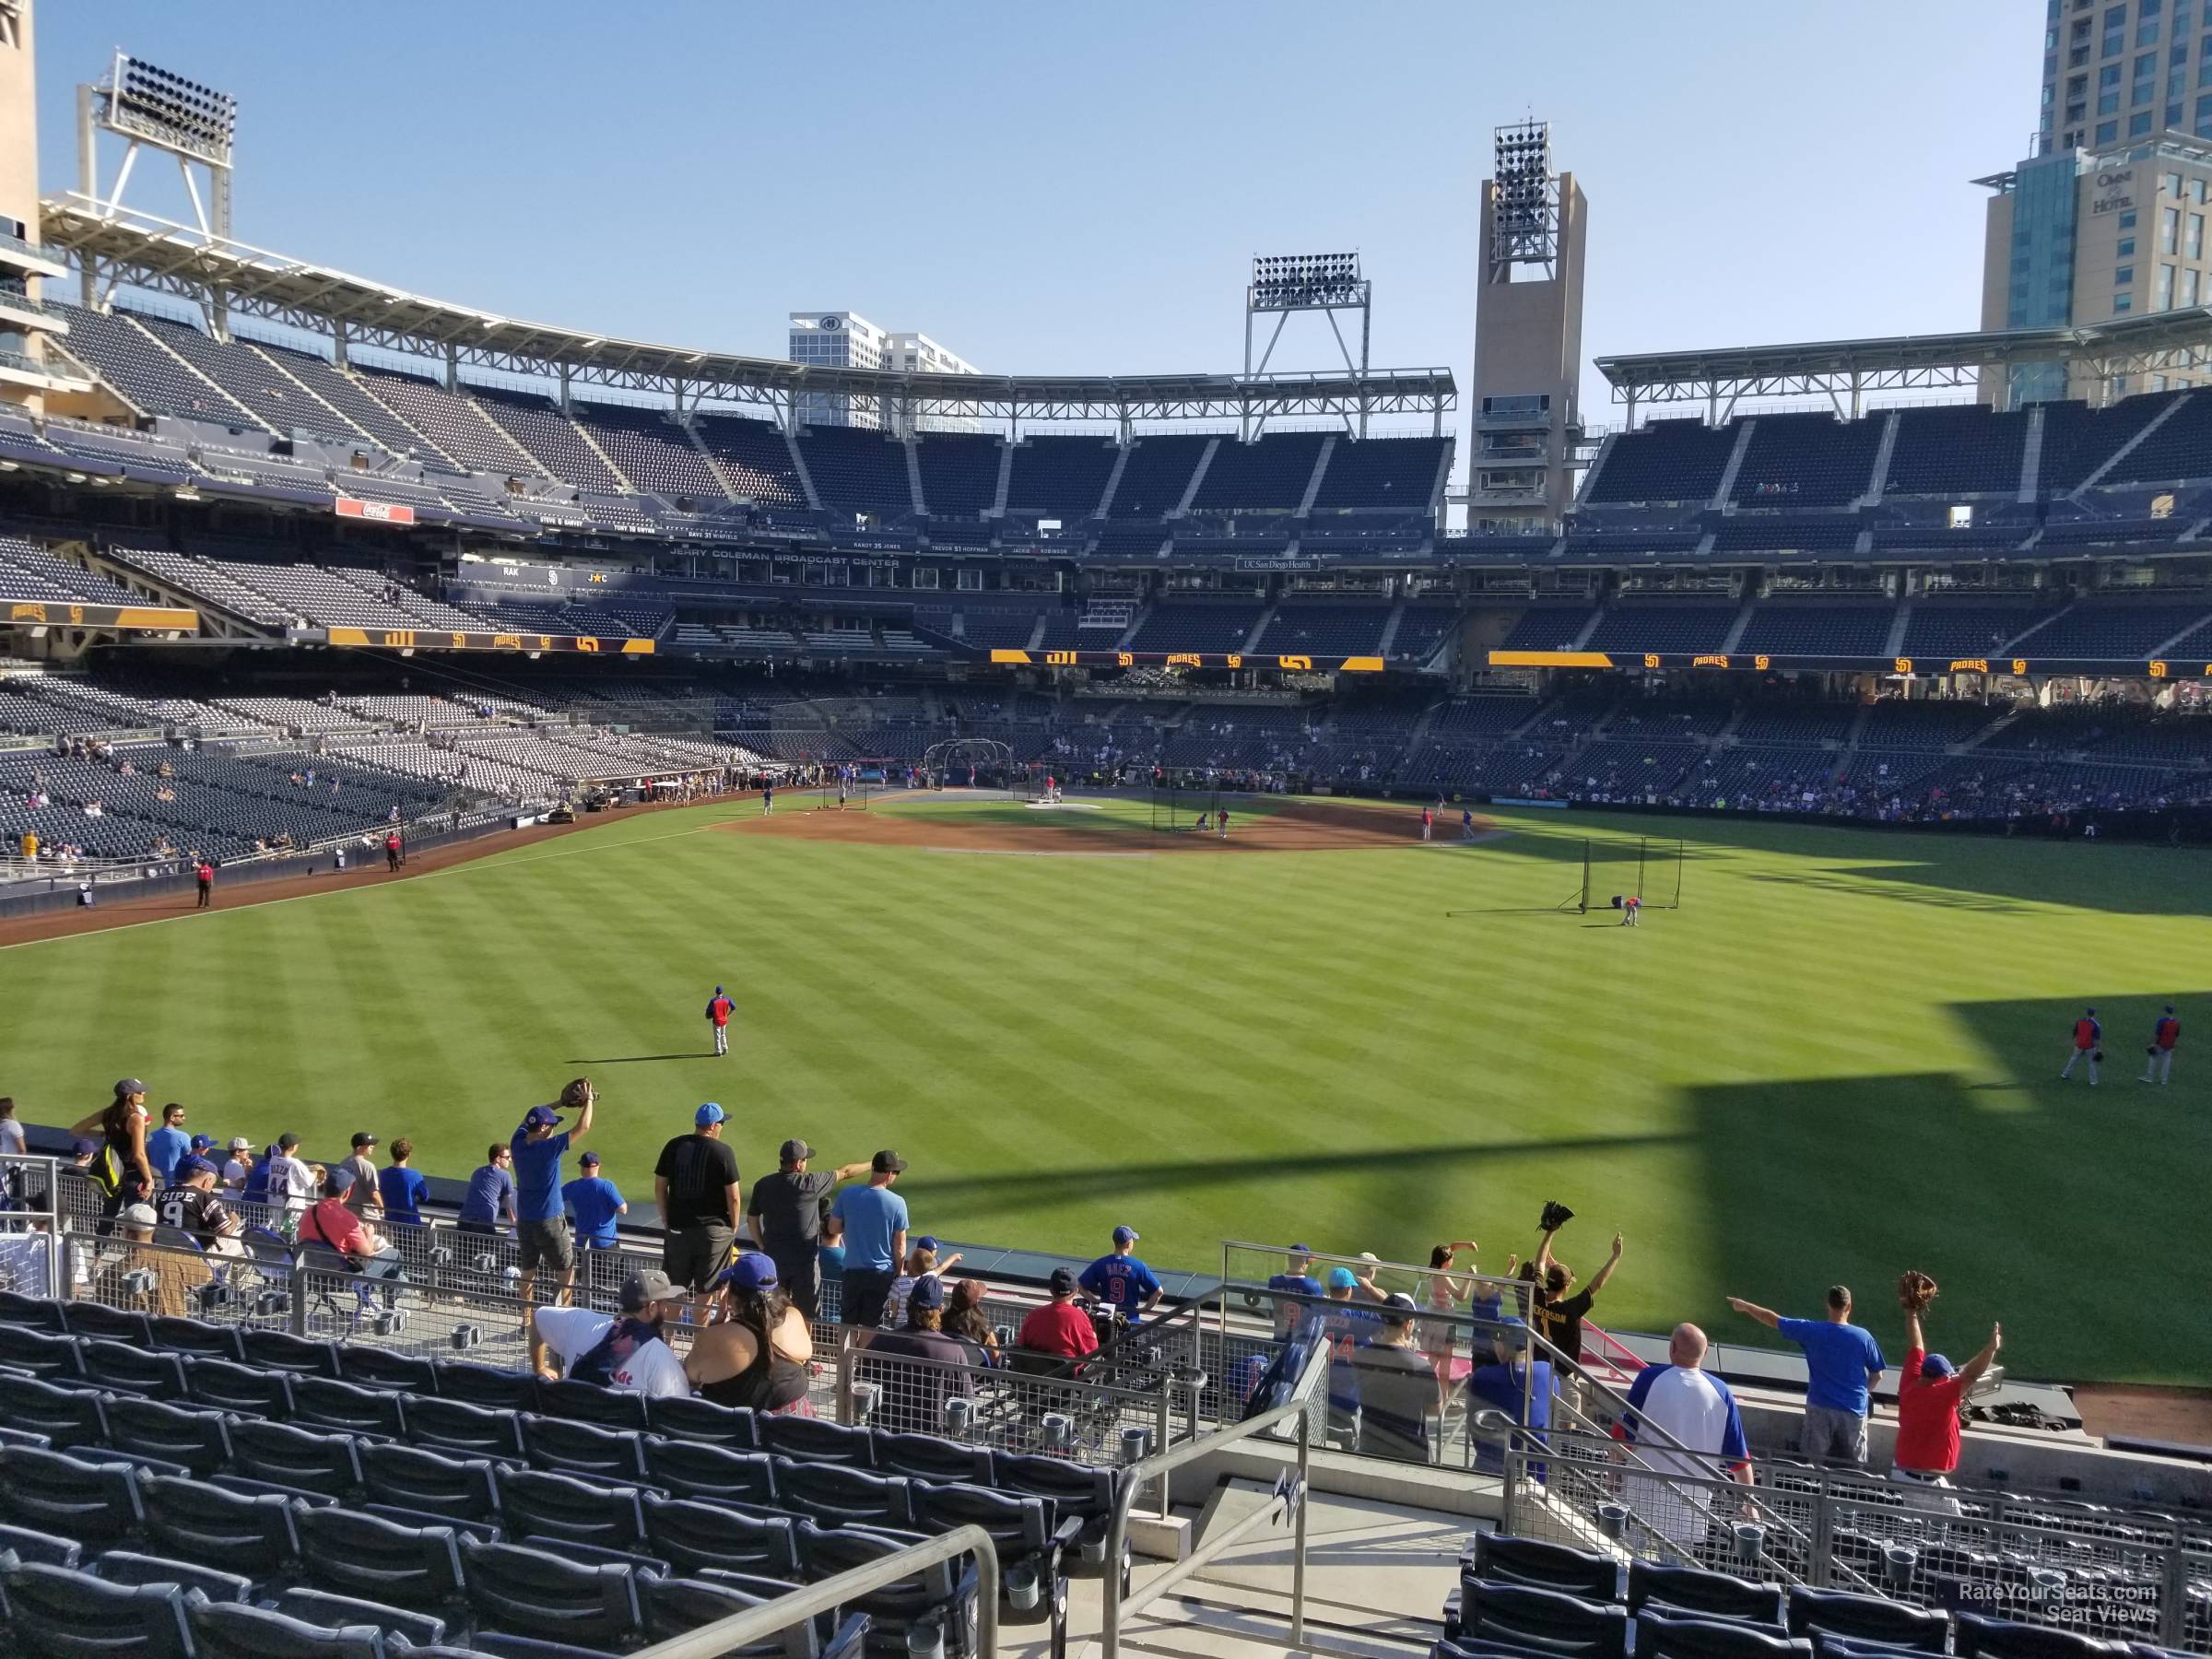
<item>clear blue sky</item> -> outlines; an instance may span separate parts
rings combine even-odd
[[[778,6],[639,0],[613,6],[553,0],[391,0],[368,7],[232,0],[39,0],[41,171],[50,189],[74,183],[73,87],[97,75],[116,45],[241,99],[236,234],[256,245],[504,313],[617,335],[782,357],[787,310],[849,306],[888,328],[919,328],[994,371],[1131,372],[1234,369],[1241,357],[1241,290],[1253,253],[1359,249],[1376,288],[1375,362],[1469,371],[1476,292],[1476,196],[1496,124],[1539,114],[1592,202],[1585,354],[1972,327],[1977,322],[1983,193],[1967,182],[2024,155],[2036,112],[2042,0],[1743,0],[1310,4],[1168,3]],[[141,199],[155,212],[179,208],[173,167]],[[1276,366],[1322,367],[1325,335]],[[1591,375],[1585,418],[1617,417]]]

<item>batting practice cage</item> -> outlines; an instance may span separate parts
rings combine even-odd
[[[1224,794],[1215,783],[1200,781],[1182,781],[1170,777],[1156,780],[1150,796],[1150,828],[1158,831],[1185,831],[1205,829],[1202,818],[1211,818],[1222,806]]]
[[[1684,842],[1677,839],[1640,838],[1632,840],[1587,840],[1583,842],[1583,877],[1579,896],[1563,901],[1559,908],[1586,914],[1594,910],[1618,909],[1620,900],[1634,895],[1645,910],[1679,910]]]
[[[1010,795],[1019,795],[1024,781],[1014,761],[1011,747],[1004,741],[976,737],[964,737],[935,742],[924,751],[919,765],[926,785],[933,788],[972,788],[1007,791]]]

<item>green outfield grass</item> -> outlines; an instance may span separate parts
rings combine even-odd
[[[573,1074],[600,1082],[606,1171],[649,1214],[652,1155],[705,1098],[722,1100],[747,1181],[795,1133],[838,1161],[899,1147],[917,1230],[1088,1254],[1126,1220],[1156,1265],[1208,1270],[1225,1236],[1420,1259],[1438,1239],[1476,1237],[1488,1266],[1531,1247],[1541,1201],[1557,1196],[1580,1212],[1559,1253],[1586,1273],[1618,1226],[1630,1245],[1600,1319],[1649,1330],[1688,1317],[1735,1341],[1764,1334],[1721,1305],[1730,1292],[1809,1314],[1830,1280],[1853,1283],[1876,1333],[1895,1345],[1894,1277],[1918,1265],[1944,1282],[1933,1329],[1962,1355],[2001,1317],[2017,1375],[2204,1382],[2211,1326],[2197,1283],[2212,1246],[2202,1187],[2212,1139],[2202,1053],[2185,1044],[2171,1088],[2134,1083],[2157,1005],[2176,997],[2195,1044],[2212,1026],[2212,951],[2202,857],[2163,851],[1724,822],[1504,814],[1505,835],[1480,846],[1110,859],[969,857],[724,832],[750,806],[649,814],[406,881],[0,950],[1,1083],[31,1122],[67,1122],[135,1072],[210,1134],[298,1132],[333,1155],[354,1128],[413,1136],[428,1171],[460,1175]],[[1577,889],[1583,835],[1685,835],[1685,907],[1624,931],[1607,915],[1444,912],[1551,904]],[[2068,1022],[2087,1001],[2106,1019],[2103,1086],[2056,1083]],[[1142,804],[1063,816],[1072,845],[1144,849]],[[701,1008],[719,980],[741,1008],[733,1058],[712,1059]],[[1023,808],[877,797],[873,811],[963,812],[1036,826]]]

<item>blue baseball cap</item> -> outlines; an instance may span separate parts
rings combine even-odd
[[[1947,1357],[1941,1354],[1927,1354],[1924,1359],[1921,1367],[1923,1376],[1938,1380],[1947,1379],[1956,1374],[1956,1368]]]
[[[945,1290],[942,1279],[933,1275],[919,1279],[912,1288],[909,1302],[910,1308],[938,1309],[944,1305]]]
[[[1112,1240],[1115,1244],[1133,1243],[1138,1241],[1140,1236],[1135,1230],[1126,1225],[1120,1225],[1115,1227],[1112,1232]]]
[[[601,1156],[594,1151],[586,1151],[580,1156],[580,1165],[583,1167],[597,1167],[601,1165],[602,1161]]]
[[[1310,1245],[1302,1243],[1294,1243],[1289,1248],[1289,1254],[1311,1259],[1314,1253]]]
[[[923,1235],[913,1241],[913,1248],[936,1252],[940,1247],[940,1241],[933,1235]]]
[[[214,1138],[206,1134],[196,1134],[190,1140],[190,1150],[195,1154],[211,1149],[217,1145]]]
[[[774,1287],[778,1282],[777,1269],[772,1258],[760,1252],[747,1252],[719,1276],[719,1284],[745,1289],[759,1289]]]
[[[180,1181],[194,1175],[217,1173],[216,1166],[207,1159],[195,1156],[190,1156],[179,1160],[174,1172]]]
[[[525,1130],[558,1125],[560,1121],[559,1114],[548,1105],[538,1105],[528,1110],[522,1122],[522,1127]]]
[[[79,1137],[73,1142],[73,1155],[80,1157],[89,1156],[100,1150],[100,1143],[90,1139]]]
[[[349,1190],[354,1181],[352,1174],[343,1168],[332,1168],[327,1171],[324,1183],[325,1194],[332,1195],[340,1194]]]
[[[1331,1269],[1328,1277],[1328,1285],[1331,1289],[1347,1289],[1356,1287],[1358,1280],[1352,1270],[1344,1266],[1337,1266]]]
[[[709,1101],[701,1104],[695,1113],[695,1124],[702,1127],[724,1122],[726,1116],[724,1110],[717,1102]]]

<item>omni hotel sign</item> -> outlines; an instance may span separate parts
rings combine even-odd
[[[2132,166],[2100,170],[2095,177],[2090,210],[2093,217],[2132,210],[2135,206],[2135,170]]]

